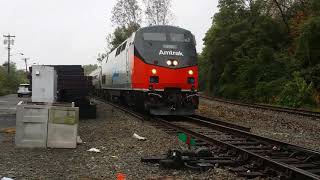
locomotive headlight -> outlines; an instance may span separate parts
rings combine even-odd
[[[171,60],[167,60],[167,62],[166,62],[168,66],[171,66],[172,65],[172,61]]]
[[[152,74],[156,74],[157,72],[157,70],[155,69],[153,69],[151,70]]]
[[[188,73],[189,75],[193,75],[194,71],[193,73],[193,70],[189,70]]]
[[[176,60],[174,60],[173,63],[174,66],[177,66],[178,65],[178,61]]]

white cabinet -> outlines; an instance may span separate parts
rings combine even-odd
[[[57,95],[57,74],[54,68],[54,67],[38,65],[33,65],[32,68],[32,102],[45,102],[52,103],[56,101]]]

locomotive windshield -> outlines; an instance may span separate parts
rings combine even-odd
[[[137,56],[146,63],[161,66],[168,67],[167,63],[166,63],[168,59],[174,59],[179,61],[179,64],[176,66],[170,66],[170,68],[180,68],[184,67],[193,66],[197,64],[197,55],[196,53],[194,37],[191,32],[183,29],[171,26],[154,26],[150,27],[143,28],[136,32],[135,39],[135,55]]]
[[[143,33],[143,39],[146,41],[167,41],[167,35],[164,33]],[[187,36],[189,35],[183,34],[171,33],[170,32],[168,41],[177,42],[191,42],[191,38]]]
[[[166,41],[166,34],[164,33],[143,33],[143,37],[145,41]]]
[[[189,42],[191,41],[190,37],[187,36],[189,35],[183,34],[170,33],[170,40],[174,42]]]

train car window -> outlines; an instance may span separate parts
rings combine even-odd
[[[123,51],[125,49],[127,42],[125,42],[121,47],[121,51]]]
[[[189,37],[187,37],[183,34],[170,33],[170,40],[174,42],[190,42],[191,40],[191,38]]]
[[[119,55],[121,49],[121,45],[120,47],[118,47],[116,51],[116,55],[115,56]]]
[[[106,84],[106,76],[104,74],[102,77],[102,84]]]
[[[151,41],[166,41],[166,34],[164,33],[144,33],[143,36],[144,40]]]

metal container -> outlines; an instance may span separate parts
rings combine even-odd
[[[57,74],[54,68],[54,67],[38,65],[34,65],[33,67],[32,65],[32,102],[45,102],[52,103],[56,101],[57,95]]]
[[[54,148],[76,148],[77,137],[78,131],[79,111],[79,107],[68,107],[58,106],[54,106],[49,109],[48,135],[47,142],[47,147]]]
[[[44,148],[46,147],[47,137],[47,128],[49,107],[45,104],[41,105],[33,104],[24,104],[20,103],[17,105],[16,124],[16,128],[15,143],[17,147],[26,147],[33,148],[40,147]]]

